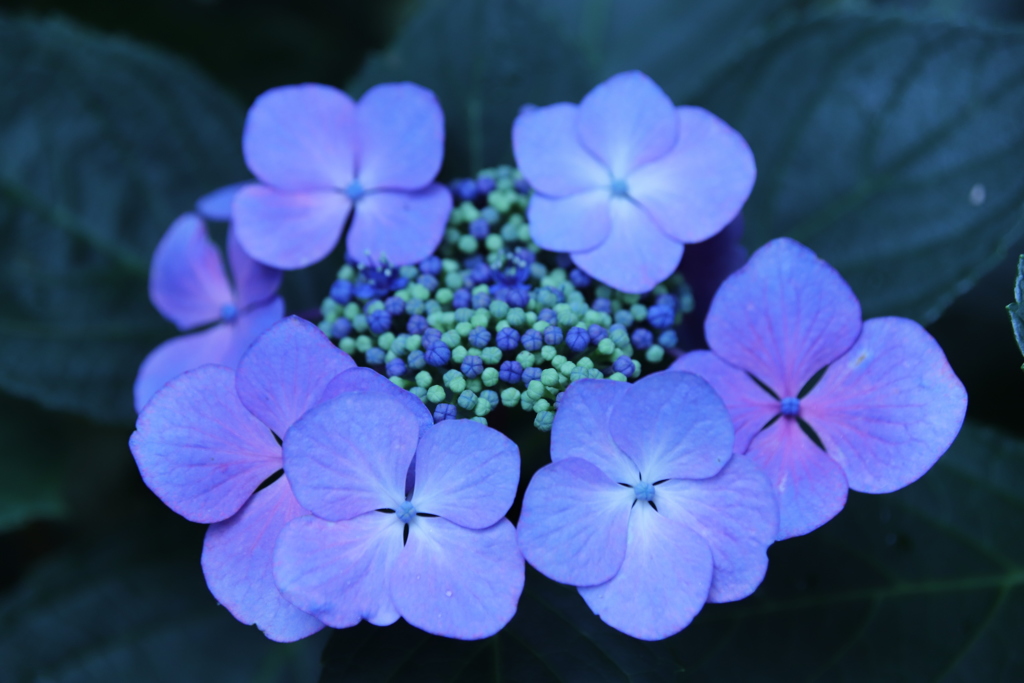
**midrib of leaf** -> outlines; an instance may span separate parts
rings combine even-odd
[[[145,278],[148,272],[148,263],[139,258],[135,254],[116,243],[104,239],[78,221],[69,211],[59,206],[50,207],[47,203],[23,187],[6,178],[0,178],[0,196],[9,201],[35,214],[46,223],[74,238],[80,240],[98,252],[110,258],[117,267],[134,276]]]

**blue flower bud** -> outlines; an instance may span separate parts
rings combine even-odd
[[[405,361],[399,357],[387,362],[385,372],[386,375],[390,377],[400,377],[406,373],[407,369]]]
[[[520,333],[512,327],[506,327],[498,331],[496,341],[498,348],[507,352],[512,352],[518,347],[520,340]]]
[[[421,342],[424,348],[427,348],[434,343],[440,340],[442,334],[441,331],[436,328],[428,326],[421,334]]]
[[[651,346],[654,342],[654,337],[652,332],[645,328],[634,329],[630,337],[632,344],[636,350],[644,350]]]
[[[485,177],[478,177],[476,181],[477,189],[480,194],[485,195],[494,190],[496,186],[495,180],[492,178],[484,176]],[[497,212],[493,209],[492,210],[497,216]]]
[[[446,403],[439,403],[435,408],[433,416],[435,423],[440,422],[444,420],[455,419],[457,415],[457,409],[454,405]]]
[[[615,322],[624,326],[625,327],[629,327],[633,325],[634,319],[631,313],[626,310],[620,310],[615,313],[614,318]]]
[[[482,239],[486,238],[490,230],[490,224],[485,220],[481,218],[477,218],[470,223],[468,229],[470,234],[478,239]]]
[[[500,401],[498,393],[492,390],[488,389],[479,393],[479,399],[488,402],[494,409],[499,405]]]
[[[522,383],[529,386],[531,382],[540,380],[542,373],[541,367],[530,367],[524,369],[522,373]]]
[[[477,395],[473,392],[469,390],[465,390],[460,393],[457,401],[459,406],[465,410],[472,411],[476,406],[478,399]]]
[[[471,305],[471,294],[469,290],[465,288],[459,288],[453,293],[452,306],[456,309],[467,307]]]
[[[670,294],[661,294],[656,299],[656,305],[668,308],[674,312],[677,305],[677,301],[676,297]]]
[[[663,347],[670,348],[676,347],[678,344],[678,336],[674,329],[667,329],[658,336],[658,344]]]
[[[579,327],[570,327],[565,337],[566,344],[571,351],[578,353],[584,351],[588,346],[590,342],[590,337],[588,331]]]
[[[389,296],[384,303],[384,310],[389,314],[393,316],[402,315],[405,311],[405,301],[396,296]]]
[[[439,340],[430,344],[425,351],[425,359],[427,364],[436,367],[442,367],[446,365],[451,358],[451,349],[445,344]]]
[[[634,368],[633,362],[631,358],[625,355],[621,355],[615,360],[612,366],[613,371],[621,373],[627,377],[631,376],[633,374]]]
[[[426,360],[424,352],[420,350],[414,350],[409,353],[406,362],[407,366],[415,370],[420,370],[426,366]]]
[[[480,376],[484,369],[484,363],[480,356],[472,355],[467,355],[463,360],[460,368],[463,374],[468,378],[475,378]]]
[[[345,318],[339,318],[332,324],[330,337],[337,339],[349,336],[352,330],[352,326],[349,320]]]
[[[549,324],[555,324],[557,321],[557,315],[553,309],[549,308],[543,308],[538,314],[538,319],[543,321]]]
[[[436,256],[430,256],[423,260],[419,265],[419,269],[422,273],[436,276],[440,274],[442,269],[442,262],[440,258]]]
[[[467,337],[469,344],[474,347],[481,348],[485,346],[490,342],[491,334],[485,327],[477,326],[470,331]]]
[[[438,280],[434,275],[426,274],[422,274],[417,279],[417,284],[418,284],[426,288],[429,292],[433,292],[438,289],[440,284]]]
[[[372,347],[365,352],[365,360],[368,365],[383,365],[385,360],[385,354],[384,350],[377,347]]]
[[[545,345],[556,346],[562,343],[564,336],[562,330],[557,325],[552,325],[545,329],[541,335]]]
[[[471,298],[471,304],[473,308],[486,308],[491,302],[491,295],[487,292],[480,292],[478,293],[474,293]]]
[[[373,311],[368,318],[368,326],[371,332],[377,335],[381,335],[390,329],[392,320],[391,315],[385,310],[382,309]]]
[[[554,413],[549,410],[545,410],[542,412],[538,412],[534,420],[534,427],[540,431],[546,432],[551,430],[554,419]]]
[[[529,351],[539,351],[544,344],[544,343],[541,333],[534,329],[528,329],[521,337],[521,343],[524,348]]]
[[[607,337],[608,333],[607,329],[600,325],[596,324],[591,324],[587,329],[591,344],[596,345],[603,339]]]
[[[451,349],[461,344],[461,336],[456,330],[449,330],[441,335],[440,341]]]
[[[582,289],[588,287],[592,284],[591,278],[581,270],[575,268],[570,271],[569,276],[570,281],[578,288]]]
[[[337,280],[331,285],[330,292],[330,297],[341,304],[347,303],[351,300],[353,292],[353,287],[352,282],[345,280]]]
[[[648,321],[650,325],[656,329],[665,329],[674,325],[674,312],[672,308],[665,306],[659,304],[651,307],[648,311]]]
[[[502,362],[499,368],[499,376],[502,381],[511,384],[517,384],[521,379],[524,369],[520,363],[514,360],[507,360]]]
[[[608,298],[598,297],[591,304],[591,308],[596,311],[606,313],[612,313],[612,307],[611,302]]]
[[[412,315],[417,315],[422,316],[426,309],[424,301],[416,298],[413,298],[405,303],[405,313]]]

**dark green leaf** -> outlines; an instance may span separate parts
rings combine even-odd
[[[132,419],[130,384],[145,353],[173,331],[148,304],[146,278],[151,251],[171,220],[205,191],[245,176],[239,151],[242,110],[193,68],[176,59],[124,39],[100,35],[57,19],[43,22],[0,17],[0,205],[0,388],[50,406],[109,421]]]
[[[364,624],[335,632],[324,653],[324,671],[320,683],[403,683],[472,683],[487,682],[558,683],[564,682],[595,683],[615,682],[654,683],[675,681],[677,668],[663,647],[625,636],[604,625],[587,607],[575,589],[554,583],[530,570],[516,616],[499,635],[480,641],[461,641],[432,636],[407,625],[404,621],[384,629]]]
[[[52,422],[44,411],[4,396],[0,396],[0,441],[4,448],[3,473],[0,477],[0,534],[15,529],[34,519],[56,519],[62,517],[66,510],[64,479],[65,463],[61,440],[54,431]]]
[[[755,680],[823,681],[965,681],[1008,682],[1024,680],[1024,663],[1019,638],[1024,626],[1024,444],[990,429],[968,423],[951,449],[922,480],[895,494],[872,496],[853,493],[845,510],[835,519],[810,535],[776,544],[770,551],[771,563],[766,581],[754,596],[738,603],[707,606],[689,628],[669,642],[690,681]]]
[[[351,86],[357,93],[380,81],[413,80],[435,90],[446,112],[448,144],[446,167],[449,174],[470,174],[485,166],[511,162],[510,130],[518,108],[528,103],[543,105],[558,101],[577,101],[595,84],[617,71],[638,68],[646,70],[677,96],[688,96],[720,67],[776,24],[785,23],[803,2],[795,0],[766,0],[753,4],[739,0],[669,2],[651,0],[428,0],[402,29],[389,50],[370,59]]]
[[[1024,32],[955,26],[895,18],[827,17],[800,24],[746,55],[698,99],[745,134],[758,160],[759,180],[745,212],[749,242],[756,245],[783,234],[804,241],[844,274],[862,301],[866,315],[898,314],[929,322],[999,259],[1024,230],[1020,212],[1024,201],[1024,77]]]
[[[1021,255],[1018,261],[1017,274],[1014,291],[1015,301],[1007,306],[1016,342],[1022,353],[1024,353],[1024,310],[1022,310],[1021,305],[1024,301],[1024,255]]]
[[[316,679],[321,636],[288,646],[269,642],[254,628],[238,624],[207,592],[199,567],[200,542],[192,538],[189,559],[168,559],[170,538],[161,530],[135,528],[131,538],[54,558],[42,565],[0,603],[0,683],[85,683],[139,683],[153,681],[201,683],[305,683]],[[146,532],[158,531],[159,543],[146,542]]]

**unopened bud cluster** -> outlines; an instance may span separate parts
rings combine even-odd
[[[456,203],[439,253],[414,266],[391,267],[387,264],[345,264],[323,302],[321,329],[358,362],[375,369],[418,396],[432,410],[435,420],[469,417],[482,422],[499,404],[535,413],[534,424],[539,430],[549,431],[563,391],[571,382],[584,378],[637,379],[643,370],[660,368],[666,361],[666,351],[679,345],[675,329],[692,306],[692,298],[680,274],[645,295],[624,294],[594,282],[565,256],[542,251],[531,241],[525,214],[529,191],[516,169],[505,166],[481,171],[475,179],[456,180],[451,187]]]

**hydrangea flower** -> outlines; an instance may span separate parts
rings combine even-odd
[[[258,97],[248,112],[243,137],[243,151],[248,166],[261,183],[242,188],[233,203],[233,216],[241,245],[256,260],[284,270],[305,267],[326,257],[338,243],[349,214],[355,211],[346,239],[347,253],[352,260],[385,260],[394,265],[412,264],[429,256],[441,240],[453,200],[447,188],[432,182],[441,167],[444,142],[444,115],[433,93],[413,83],[380,84],[367,91],[356,105],[346,93],[324,84],[305,84],[272,88]]]
[[[659,372],[630,385],[607,380],[581,380],[567,389],[555,418],[551,442],[552,463],[537,471],[526,490],[518,526],[519,545],[527,561],[548,577],[575,586],[592,610],[611,626],[633,637],[649,640],[666,638],[686,627],[706,602],[734,601],[750,594],[760,584],[767,567],[766,549],[775,539],[778,515],[771,485],[749,458],[732,454],[733,432],[725,406],[706,382],[689,373]]]
[[[703,376],[726,402],[736,430],[736,449],[752,458],[773,482],[780,504],[780,539],[804,534],[824,524],[844,507],[849,488],[866,493],[886,493],[902,488],[922,476],[948,448],[959,431],[966,411],[967,395],[936,341],[916,322],[900,317],[883,317],[861,322],[860,302],[838,272],[798,242],[784,238],[771,241],[756,252],[747,264],[725,281],[712,302],[705,324],[705,335],[711,350],[688,353],[671,366]],[[820,439],[820,448],[804,430],[805,426]]]
[[[272,554],[279,530],[290,520],[309,513],[294,498],[288,476],[273,477],[282,471],[282,448],[277,439],[286,439],[292,424],[322,397],[330,386],[332,397],[343,391],[358,392],[368,387],[404,393],[372,371],[357,368],[349,356],[335,347],[314,325],[295,317],[288,317],[260,336],[240,361],[237,371],[220,365],[207,365],[183,374],[156,393],[140,415],[129,444],[146,485],[173,510],[191,521],[209,524],[202,555],[203,572],[212,593],[239,621],[257,625],[271,640],[294,641],[322,628],[321,622],[290,604],[278,591],[272,578]]]
[[[670,99],[649,77],[636,70],[615,75],[591,90],[579,104],[563,103],[524,109],[514,121],[512,143],[518,167],[535,192],[527,213],[534,241],[545,250],[570,253],[575,264],[589,275],[623,292],[646,293],[674,272],[683,256],[684,244],[704,241],[718,232],[737,215],[752,189],[756,173],[752,153],[740,134],[702,107],[674,107]]]
[[[519,477],[519,454],[516,445],[497,431],[470,420],[447,420],[423,429],[422,420],[430,414],[422,404],[414,412],[389,394],[344,394],[317,407],[295,424],[284,442],[285,469],[299,499],[314,515],[295,519],[282,530],[275,555],[274,572],[280,590],[293,603],[334,628],[350,627],[364,619],[375,625],[389,625],[401,617],[414,626],[434,634],[463,639],[485,638],[499,631],[514,615],[524,582],[524,563],[517,547],[514,527],[504,516],[514,500]]]
[[[182,331],[209,326],[201,331],[173,338],[157,346],[144,360],[139,369],[133,388],[135,409],[139,412],[156,391],[181,373],[208,363],[234,367],[253,340],[284,315],[284,301],[276,295],[281,281],[281,273],[255,262],[240,248],[233,230],[229,229],[227,239],[227,255],[234,286],[230,284],[219,250],[209,237],[204,220],[192,212],[184,214],[174,221],[160,241],[153,255],[149,277],[149,296],[155,308]]]

